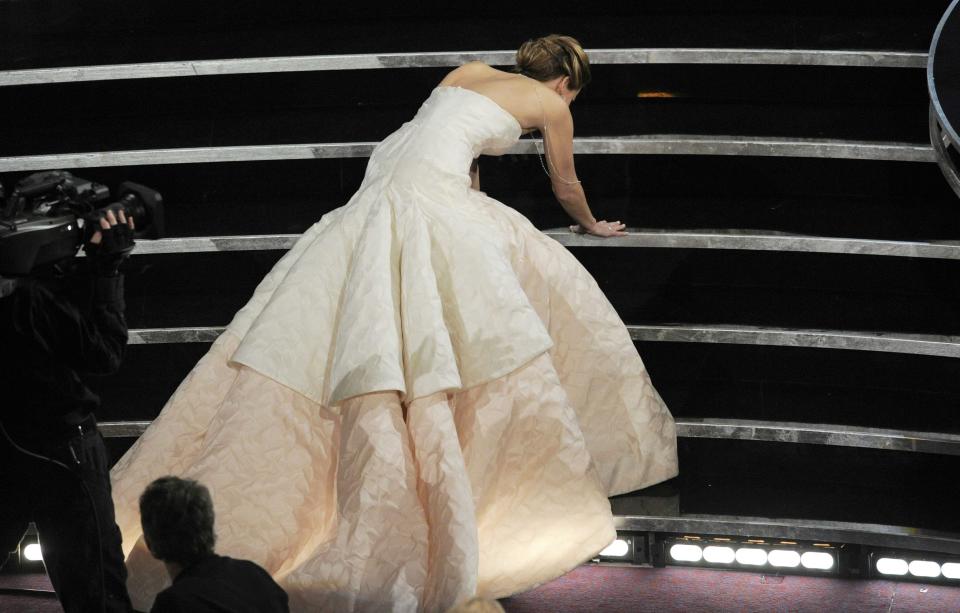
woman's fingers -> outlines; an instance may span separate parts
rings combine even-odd
[[[130,216],[127,222],[130,229],[132,230],[136,229],[135,228],[134,216]]]
[[[117,218],[113,211],[113,210],[108,209],[105,216],[106,220],[109,224],[109,226],[113,226],[117,225]]]
[[[573,225],[569,226],[569,231],[577,233],[586,233],[601,237],[622,236],[628,235],[625,224],[621,223],[620,221],[608,222],[604,220],[600,220],[588,231],[579,225]]]
[[[122,224],[126,224],[128,222],[127,221],[124,209],[120,209],[117,213],[117,215],[118,223]]]
[[[97,230],[92,236],[89,242],[92,244],[100,244],[102,240],[102,234],[100,230]]]

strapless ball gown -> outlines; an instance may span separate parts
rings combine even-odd
[[[524,216],[472,187],[467,170],[476,155],[504,153],[522,134],[517,120],[488,97],[462,87],[436,87],[413,118],[379,144],[371,156],[361,187],[346,205],[329,213],[307,231],[256,288],[255,293],[171,397],[161,414],[112,470],[117,521],[122,531],[134,605],[145,610],[169,580],[142,543],[137,497],[152,479],[169,474],[197,479],[210,488],[216,509],[217,552],[259,563],[289,592],[293,611],[440,611],[471,595],[503,597],[553,579],[595,555],[616,536],[608,496],[642,488],[678,474],[674,421],[652,384],[625,327],[593,279],[564,247],[541,233]]]

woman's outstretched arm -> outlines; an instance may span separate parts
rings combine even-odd
[[[557,200],[567,213],[577,224],[572,230],[603,236],[616,236],[625,235],[624,225],[617,221],[596,220],[589,207],[584,190],[576,174],[573,153],[573,120],[569,108],[559,97],[541,96],[544,108],[545,124],[543,128],[546,165],[550,175],[552,190]]]

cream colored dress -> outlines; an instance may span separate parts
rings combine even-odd
[[[145,610],[168,579],[143,546],[136,502],[151,479],[170,474],[196,479],[210,487],[216,508],[217,552],[258,562],[289,592],[293,611],[440,611],[471,595],[504,597],[557,577],[596,554],[616,536],[607,496],[639,489],[678,474],[674,421],[653,386],[621,320],[585,269],[565,248],[541,233],[521,214],[471,188],[468,167],[478,154],[500,154],[516,142],[522,131],[514,117],[487,97],[465,88],[436,87],[414,118],[375,147],[358,193],[309,229],[258,286],[250,300],[179,387],[156,420],[112,470],[117,522],[122,530],[134,605]]]

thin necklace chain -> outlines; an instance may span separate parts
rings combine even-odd
[[[580,184],[581,180],[568,180],[558,175],[555,177],[551,174],[544,162],[544,157],[540,152],[537,141],[531,137],[541,165],[546,175],[553,180],[554,178],[566,184]],[[547,144],[547,138],[546,133],[547,129],[547,125],[545,113],[540,96],[537,84],[533,84],[535,95],[537,96],[543,118],[543,130],[540,130],[544,145],[544,152],[546,152]]]

